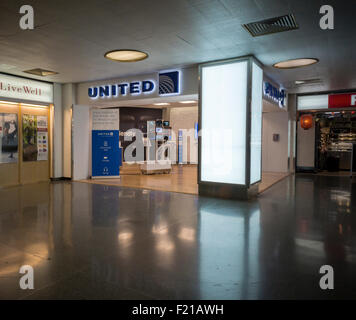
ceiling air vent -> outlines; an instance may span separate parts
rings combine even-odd
[[[54,75],[58,74],[58,72],[47,70],[39,68],[35,68],[37,69],[27,70],[23,72],[39,76],[47,76]]]
[[[243,24],[243,27],[254,37],[275,33],[287,31],[294,30],[299,28],[297,24],[296,20],[293,14],[282,16],[261,21],[247,24]]]

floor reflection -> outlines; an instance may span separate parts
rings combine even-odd
[[[276,299],[353,298],[356,292],[356,255],[354,183],[347,177],[330,177],[311,175],[299,175],[282,181],[264,193],[255,201],[243,202],[206,198],[183,194],[80,183],[68,183],[39,184],[0,190],[0,299],[23,298],[38,299]],[[25,292],[18,289],[19,269],[24,263],[35,267],[35,291]],[[326,292],[319,289],[320,267],[326,264],[333,265],[335,272],[335,290]]]
[[[220,207],[205,209],[203,205],[200,209],[200,239],[199,254],[200,266],[199,270],[200,288],[201,299],[210,299],[214,293],[216,299],[233,297],[236,299],[258,299],[254,284],[259,282],[258,258],[259,248],[260,226],[260,213],[259,209],[256,205],[250,206],[242,204],[243,209],[232,206],[223,209]]]

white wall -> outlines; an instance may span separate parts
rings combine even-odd
[[[289,172],[294,174],[295,170],[295,165],[296,145],[296,94],[288,94],[288,109],[290,124],[290,151],[289,155],[290,161]]]
[[[193,129],[194,131],[194,126],[195,122],[198,122],[198,107],[196,106],[194,107],[185,107],[169,108],[169,118],[170,124],[176,136],[176,140],[178,138],[178,130],[183,129]],[[197,141],[190,141],[188,140],[186,151],[186,156],[187,162],[192,163],[197,163],[198,159],[198,150]],[[193,142],[192,149],[192,154],[190,151],[190,146],[192,142]],[[183,159],[185,159],[185,155],[183,152]],[[166,113],[164,111],[163,115],[164,117]],[[177,154],[177,160],[178,158],[178,152]],[[178,139],[176,143],[178,144]]]
[[[297,126],[297,166],[300,167],[314,168],[315,158],[315,123],[313,118],[313,128],[306,130],[301,128],[299,120]]]
[[[64,84],[62,90],[62,103],[63,109],[62,107],[63,117],[63,177],[71,178],[72,174],[71,169],[71,162],[72,158],[71,153],[71,147],[72,113],[72,107],[75,103],[75,84]]]
[[[267,172],[288,172],[288,112],[281,111],[279,112],[273,112],[263,113],[263,124],[262,147],[262,171]],[[279,134],[279,141],[277,142],[273,141],[273,134]]]
[[[91,157],[90,152],[90,144],[91,146],[90,137],[90,107],[85,106],[73,105],[73,131],[72,135],[73,151],[73,180],[77,180],[88,179],[90,175],[90,161]]]
[[[53,133],[53,178],[61,178],[63,175],[63,155],[62,151],[63,147],[63,127],[62,96],[62,85],[55,83],[54,86],[54,121],[53,126],[54,124]]]

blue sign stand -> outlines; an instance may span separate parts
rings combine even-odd
[[[120,171],[119,169],[122,163],[121,154],[121,150],[119,147],[119,130],[92,130],[92,178],[112,178],[119,177]]]

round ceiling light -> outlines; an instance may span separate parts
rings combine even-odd
[[[143,60],[147,58],[148,54],[144,52],[136,50],[128,49],[124,49],[120,50],[115,50],[107,52],[104,56],[108,59],[115,61],[122,62],[135,62]]]
[[[320,61],[319,60],[315,58],[302,58],[298,59],[295,59],[283,61],[279,62],[274,64],[273,67],[281,69],[289,69],[302,67],[311,65],[316,63]]]

